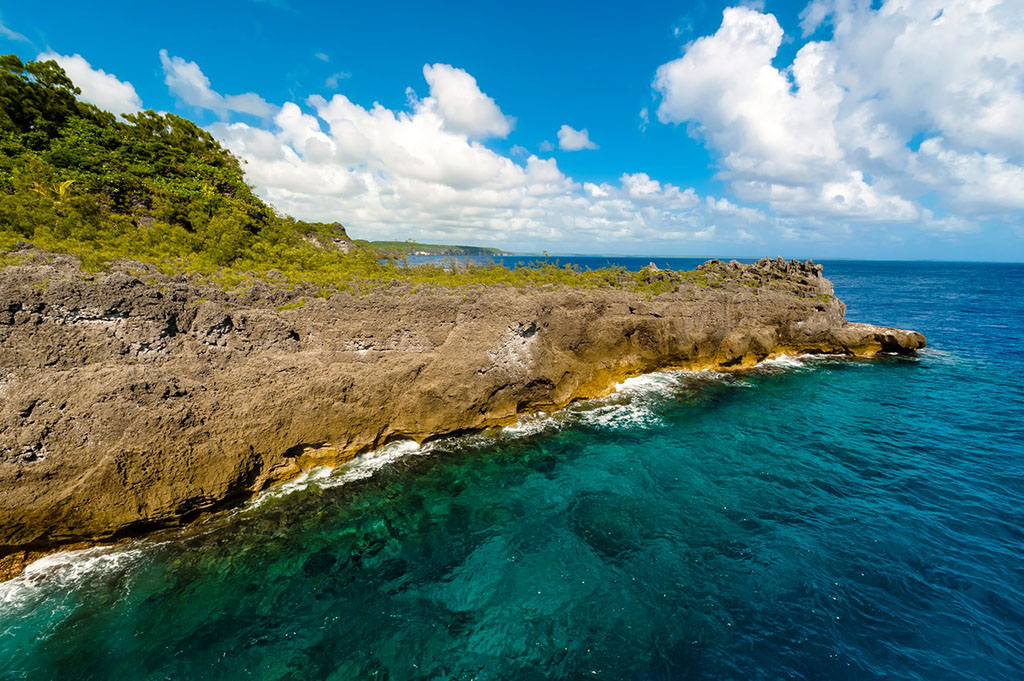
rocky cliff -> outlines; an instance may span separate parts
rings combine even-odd
[[[661,368],[747,367],[778,353],[832,353],[867,356],[880,352],[912,352],[925,344],[919,333],[844,322],[844,309],[817,264],[764,260],[749,266],[710,261],[693,276],[649,270],[668,292],[655,295],[620,290],[540,287],[524,291],[501,287],[419,290],[400,285],[318,298],[263,282],[233,293],[125,265],[103,274],[84,274],[70,258],[36,256],[35,262],[0,269],[0,567],[12,575],[26,560],[56,549],[140,534],[154,528],[187,522],[318,464],[334,464],[395,439],[429,437],[511,422],[522,412],[560,407],[575,399],[603,394],[624,377]]]

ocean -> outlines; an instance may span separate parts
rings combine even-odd
[[[524,418],[514,427],[416,445],[397,443],[333,472],[322,471],[270,491],[238,509],[217,514],[194,528],[161,533],[123,546],[50,556],[0,588],[0,679],[60,680],[211,679],[603,679],[1014,680],[1024,674],[1024,265],[826,261],[824,267],[853,320],[920,330],[930,345],[919,357],[857,361],[828,358],[781,358],[743,375],[665,372],[629,379],[607,398],[578,403],[555,414]],[[692,267],[696,262],[659,259],[658,266]],[[607,259],[561,259],[596,266]],[[646,259],[618,259],[635,269]]]

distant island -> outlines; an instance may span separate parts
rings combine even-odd
[[[461,245],[431,244],[409,241],[368,241],[369,245],[381,252],[396,257],[412,255],[447,256],[505,257],[514,256],[514,254],[497,248]]]

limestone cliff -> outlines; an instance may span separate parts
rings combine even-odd
[[[86,542],[107,541],[190,520],[319,463],[336,463],[397,438],[423,438],[510,422],[521,412],[556,408],[578,398],[602,394],[626,376],[668,367],[746,367],[777,353],[835,353],[867,356],[880,352],[912,352],[925,344],[919,333],[844,322],[844,309],[816,264],[765,260],[750,266],[709,261],[694,278],[651,269],[647,277],[663,280],[667,293],[652,295],[607,288],[586,290],[544,287],[523,291],[503,287],[415,290],[400,285],[318,299],[261,282],[237,294],[124,266],[104,274],[86,275],[68,258],[39,258],[35,263],[0,269],[0,561],[10,571],[37,554]]]

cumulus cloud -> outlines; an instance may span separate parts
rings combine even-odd
[[[422,106],[434,108],[443,119],[446,129],[480,139],[491,137],[505,138],[511,131],[515,120],[504,115],[493,100],[481,91],[475,78],[465,71],[446,64],[436,64],[423,66],[423,73],[430,89],[430,96]]]
[[[278,109],[256,94],[251,92],[238,95],[222,95],[211,88],[210,81],[195,62],[187,61],[179,57],[170,57],[165,49],[161,49],[159,53],[165,77],[165,84],[180,103],[197,108],[213,111],[223,117],[232,112],[254,115],[263,118],[270,118]]]
[[[506,132],[508,119],[465,72],[446,65],[432,65],[423,70],[432,86],[430,98],[410,98],[408,109],[394,110],[376,104],[367,109],[338,93],[329,99],[314,95],[301,104],[290,102],[281,107],[269,127],[223,122],[212,125],[211,131],[246,162],[247,176],[261,194],[282,210],[307,219],[342,220],[356,236],[459,240],[516,245],[601,243],[614,245],[671,240],[684,248],[686,243],[738,235],[738,229],[756,230],[768,223],[764,215],[753,209],[741,209],[728,201],[702,198],[692,190],[660,182],[642,173],[624,174],[615,182],[581,183],[562,172],[554,159],[541,159],[520,146],[513,150],[520,162],[486,147],[478,137]],[[474,116],[462,111],[453,123],[448,89],[436,85],[451,75],[460,88],[457,99],[481,104]]]
[[[859,0],[815,0],[802,13],[802,28],[807,36],[826,23],[832,27],[830,38],[803,44],[790,65],[779,70],[773,64],[785,35],[774,16],[746,6],[725,9],[720,29],[687,45],[683,56],[659,67],[653,86],[662,97],[656,115],[663,123],[683,123],[718,153],[721,175],[740,199],[766,203],[781,213],[803,217],[892,222],[914,222],[941,230],[943,224],[921,205],[924,196],[936,196],[946,209],[970,217],[1004,215],[1020,209],[1024,188],[1024,98],[1024,6],[1014,0],[986,0],[949,4],[933,0],[889,0],[876,9]]]
[[[587,129],[577,130],[564,123],[557,132],[559,149],[566,151],[577,151],[587,149],[597,149],[598,145],[593,142],[589,139],[589,134]]]
[[[81,99],[111,112],[120,114],[140,112],[142,108],[141,99],[130,82],[122,81],[115,76],[100,69],[95,69],[80,54],[64,55],[48,50],[36,58],[41,61],[53,60],[58,63],[81,91]]]

